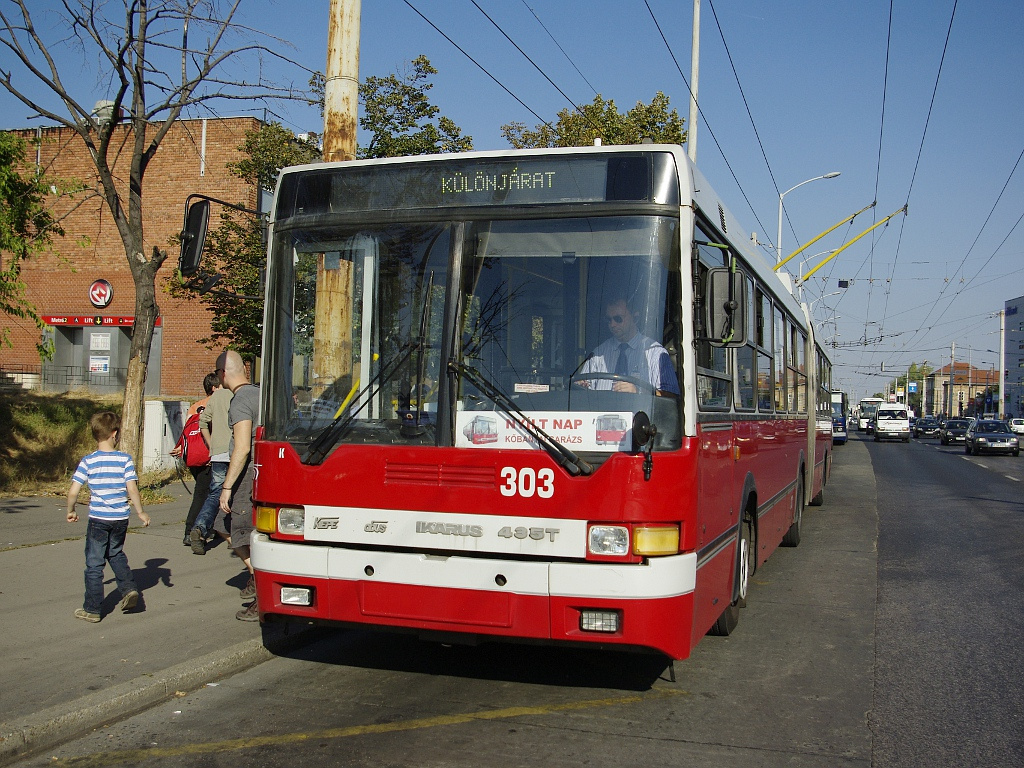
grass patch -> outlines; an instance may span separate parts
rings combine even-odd
[[[101,396],[84,393],[48,394],[22,390],[0,392],[0,497],[49,495],[66,496],[74,471],[82,457],[96,448],[88,423],[91,416],[101,410],[121,411],[122,400],[121,396]],[[144,503],[159,503],[171,498],[162,488],[175,479],[175,472],[171,472],[149,473],[140,477],[140,488]]]

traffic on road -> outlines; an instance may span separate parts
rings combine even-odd
[[[219,674],[175,692],[144,711],[12,763],[22,766],[75,765],[248,766],[359,764],[397,765],[502,766],[535,762],[547,765],[726,764],[735,766],[840,765],[893,768],[1024,765],[1024,744],[1016,714],[1024,710],[1024,682],[1016,672],[1024,615],[1012,607],[1024,587],[1024,567],[1016,553],[1024,537],[1020,484],[1024,467],[1015,455],[966,455],[964,444],[928,437],[892,445],[853,429],[845,446],[834,450],[826,506],[806,508],[800,548],[781,550],[756,574],[739,628],[727,638],[705,638],[689,659],[667,666],[664,657],[599,649],[532,647],[500,642],[468,645],[358,629],[313,632],[308,643],[232,674]],[[175,560],[167,561],[167,582],[187,586]],[[164,640],[142,635],[135,641],[158,649]],[[52,679],[53,695],[59,700],[60,681]]]

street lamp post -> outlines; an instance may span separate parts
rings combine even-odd
[[[821,179],[830,179],[840,176],[842,172],[831,172],[808,179],[779,194],[778,226],[776,246],[776,262],[777,264],[783,259],[781,246],[783,211],[783,199],[785,195],[803,185]]]

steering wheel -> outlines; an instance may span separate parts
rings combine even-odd
[[[634,385],[637,389],[637,393],[641,394],[654,395],[656,391],[653,385],[648,381],[627,375],[604,372],[588,372],[579,374],[578,377],[574,383],[578,386],[584,386],[583,381],[596,380],[609,380],[613,382],[619,381],[628,383]]]

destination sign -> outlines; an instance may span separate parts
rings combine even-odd
[[[509,158],[467,157],[456,159],[444,158],[372,165],[346,164],[283,173],[278,198],[277,220],[304,215],[480,206],[507,206],[623,202],[679,205],[679,194],[675,162],[671,153],[662,152],[518,155]]]

